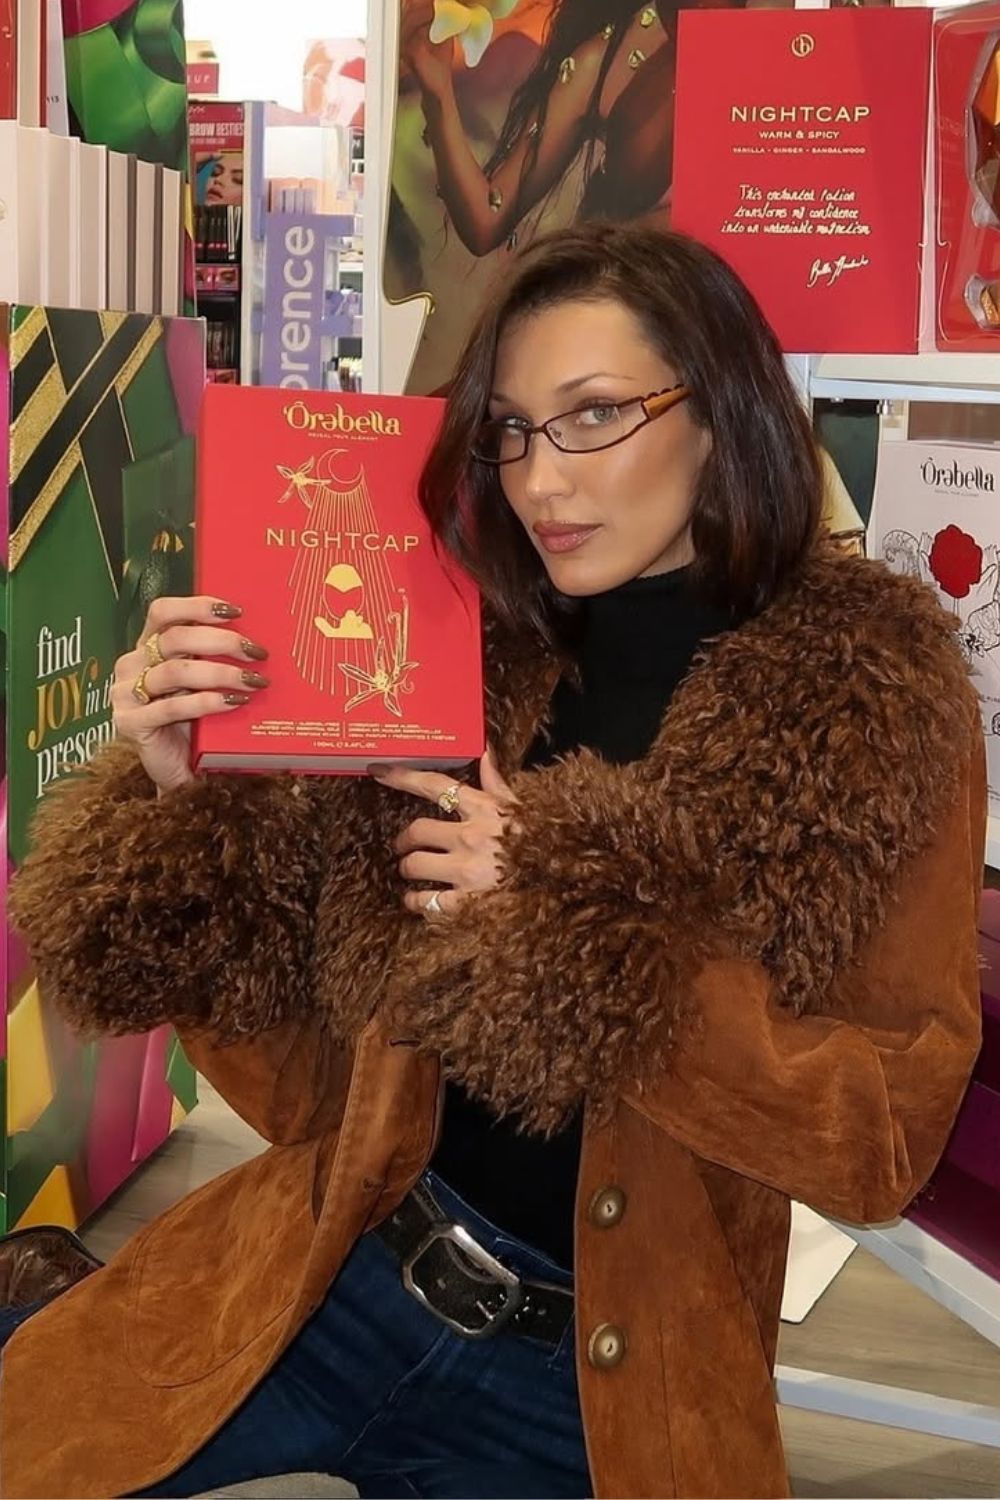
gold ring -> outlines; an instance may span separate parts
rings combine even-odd
[[[166,659],[160,645],[160,637],[159,632],[152,632],[144,644],[150,668],[163,663]]]
[[[439,808],[447,815],[454,815],[458,810],[461,788],[460,784],[453,784],[442,793],[437,800]]]
[[[145,680],[149,671],[153,669],[151,665],[144,668],[136,679],[131,690],[133,696],[137,702],[144,706],[148,705],[152,700],[151,696],[147,691],[145,685]]]

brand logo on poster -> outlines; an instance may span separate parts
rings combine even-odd
[[[332,351],[331,340],[343,334],[341,302],[327,286],[329,248],[333,241],[354,232],[354,217],[349,215],[271,213],[266,216],[264,294],[261,358],[262,384],[289,390],[324,390]]]
[[[981,465],[961,466],[956,459],[946,464],[937,463],[933,458],[929,458],[920,466],[920,475],[924,484],[933,488],[972,491],[980,493],[993,493],[995,489],[995,475]]]
[[[282,409],[287,425],[296,430],[323,431],[365,436],[373,433],[382,436],[402,436],[402,428],[400,420],[394,417],[386,418],[378,409],[373,408],[366,414],[350,415],[338,401],[334,410],[312,411],[301,399]]]

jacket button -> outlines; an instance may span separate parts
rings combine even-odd
[[[622,1329],[613,1324],[601,1324],[591,1334],[588,1345],[588,1360],[595,1369],[610,1370],[619,1365],[624,1358],[626,1350],[626,1335]]]
[[[612,1186],[599,1190],[592,1198],[589,1209],[589,1217],[592,1224],[601,1228],[611,1227],[619,1223],[623,1216],[626,1205],[626,1195],[620,1187]]]

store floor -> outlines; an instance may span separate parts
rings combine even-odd
[[[785,1364],[913,1388],[963,1400],[1000,1406],[1000,1351],[862,1251],[856,1251],[835,1283],[801,1326],[783,1326],[779,1360]],[[807,1497],[1000,1497],[1000,1451],[795,1411],[785,1411],[783,1425],[795,1496]],[[203,1083],[201,1105],[154,1159],[87,1228],[86,1239],[97,1253],[107,1258],[136,1229],[186,1193],[262,1149],[261,1140]],[[265,1497],[328,1497],[354,1493],[337,1481],[323,1477],[295,1476],[236,1487],[225,1494]]]

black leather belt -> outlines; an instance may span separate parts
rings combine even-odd
[[[484,1249],[463,1227],[447,1219],[424,1183],[418,1183],[395,1212],[373,1230],[399,1261],[404,1287],[425,1307],[463,1339],[486,1339],[502,1332],[533,1338],[557,1346],[573,1315],[573,1289],[520,1277]]]

